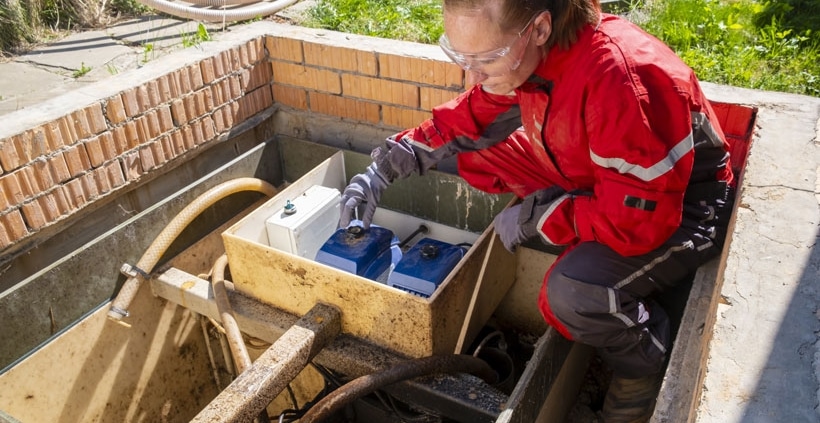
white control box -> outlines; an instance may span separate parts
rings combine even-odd
[[[266,219],[266,227],[269,245],[274,248],[313,260],[321,246],[332,236],[336,229],[340,215],[340,204],[341,198],[339,190],[318,185],[313,185],[300,195],[288,201],[290,203]]]

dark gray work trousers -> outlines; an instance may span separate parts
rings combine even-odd
[[[720,254],[725,234],[726,223],[731,213],[731,205],[723,201],[711,202],[686,205],[682,225],[667,242],[655,250],[640,256],[622,256],[607,246],[594,242],[580,243],[565,250],[547,273],[539,300],[539,306],[546,320],[568,338],[594,347],[617,376],[628,378],[638,378],[662,371],[671,343],[670,318],[655,297],[661,293],[673,290],[681,284],[690,281],[699,266]]]

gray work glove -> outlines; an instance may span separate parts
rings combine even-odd
[[[380,171],[376,163],[372,162],[366,169],[365,172],[354,176],[350,181],[349,185],[345,188],[341,198],[341,214],[338,227],[345,228],[350,224],[351,219],[355,218],[355,213],[357,208],[364,203],[365,207],[364,212],[360,219],[364,228],[369,228],[383,190],[390,184],[390,180]]]
[[[507,208],[498,214],[494,220],[494,227],[506,249],[512,253],[518,245],[538,235],[539,231],[537,223],[547,210],[552,202],[566,192],[559,186],[554,186],[549,188],[537,191],[527,196],[522,203]]]

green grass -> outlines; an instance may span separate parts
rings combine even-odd
[[[672,47],[703,81],[749,88],[803,94],[820,97],[820,3],[816,0],[774,0],[770,3],[750,0],[657,0],[647,3],[634,3],[625,14]],[[307,20],[302,25],[370,36],[434,44],[443,31],[439,0],[321,0],[309,11]]]
[[[310,10],[308,19],[299,25],[334,30],[349,33],[430,44],[435,43],[443,32],[440,0],[321,0]]]

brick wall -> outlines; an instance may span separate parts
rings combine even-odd
[[[0,135],[0,253],[33,236],[45,227],[55,225],[103,198],[136,186],[144,176],[192,156],[193,152],[225,136],[233,127],[274,104],[299,110],[396,130],[412,127],[428,117],[432,107],[458,94],[463,88],[463,71],[446,61],[436,47],[260,22],[251,33],[277,34],[253,37],[168,71],[160,71],[156,77],[144,78],[131,86],[8,135]],[[173,55],[186,55],[185,50]]]

